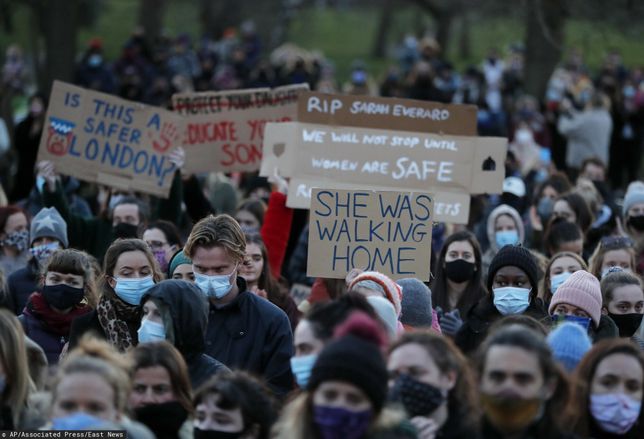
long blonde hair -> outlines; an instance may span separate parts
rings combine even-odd
[[[14,425],[16,425],[23,408],[26,407],[28,398],[32,384],[29,371],[25,341],[25,335],[18,318],[6,309],[0,309],[0,361],[4,370],[6,382],[6,387],[4,393],[0,395],[0,405],[13,408]]]

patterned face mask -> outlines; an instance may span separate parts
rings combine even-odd
[[[28,247],[29,241],[29,230],[24,230],[22,231],[16,231],[9,233],[5,239],[0,242],[1,245],[7,247],[12,246],[16,248],[20,252],[24,251]]]

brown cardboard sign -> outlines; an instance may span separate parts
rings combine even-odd
[[[55,163],[59,172],[90,182],[98,182],[112,187],[143,192],[167,198],[175,169],[166,154],[181,143],[180,134],[183,130],[183,119],[176,114],[160,108],[147,106],[102,93],[88,90],[59,81],[54,81],[38,154],[38,160],[49,160]]]
[[[339,189],[354,190],[376,190],[385,191],[390,190],[405,191],[405,188],[385,187],[367,185],[351,184],[330,180],[322,180],[316,181],[304,179],[298,177],[290,179],[289,184],[287,206],[291,208],[309,209],[311,204],[311,195],[313,188]],[[433,197],[434,221],[455,224],[467,224],[469,218],[469,214],[471,197],[468,193],[456,192],[432,192]]]
[[[394,279],[414,277],[424,281],[429,281],[429,272],[433,218],[433,200],[429,194],[406,192],[379,192],[367,190],[316,189],[312,193],[309,234],[307,277],[342,278],[353,268],[382,272]]]
[[[315,92],[306,92],[299,95],[297,119],[300,122],[339,126],[348,126],[380,129],[384,127],[394,130],[422,132],[432,132],[456,135],[475,136],[477,132],[477,109],[475,105],[447,104],[407,99],[327,94]]]
[[[260,168],[265,125],[269,122],[282,122],[295,120],[297,111],[298,93],[309,89],[305,83],[272,89],[265,88],[217,92],[204,92],[177,94],[173,95],[173,109],[186,118],[186,125],[183,140],[187,155],[186,170],[192,173],[211,171],[233,172],[240,171],[255,171]]]

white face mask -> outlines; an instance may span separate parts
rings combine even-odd
[[[641,401],[637,401],[622,393],[613,393],[611,394],[591,395],[590,400],[590,410],[593,417],[597,423],[605,432],[622,435],[629,431],[638,419],[641,408]]]
[[[498,311],[503,315],[511,315],[522,314],[528,307],[530,303],[530,295],[531,289],[515,287],[503,287],[493,289],[493,302]]]
[[[525,145],[529,144],[533,142],[533,135],[531,131],[527,129],[520,129],[515,132],[515,138],[516,142],[520,144]]]
[[[225,275],[206,275],[198,273],[193,266],[193,270],[195,278],[195,282],[197,285],[207,297],[211,298],[221,299],[230,293],[233,287],[233,283],[231,282],[231,278],[236,273],[237,267],[229,274]]]

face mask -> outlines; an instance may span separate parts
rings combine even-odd
[[[88,58],[88,62],[89,66],[93,67],[97,67],[101,65],[102,61],[102,59],[101,55],[97,54],[93,54]]]
[[[161,270],[165,272],[166,271],[167,271],[168,266],[168,262],[166,256],[166,252],[163,250],[156,250],[153,252],[155,258],[159,265]]]
[[[199,288],[203,291],[206,296],[218,299],[225,297],[232,289],[233,285],[230,280],[236,269],[231,274],[225,275],[213,275],[211,276],[198,273],[193,269],[195,278],[195,282]]]
[[[125,197],[124,195],[120,194],[116,195],[112,195],[110,198],[108,206],[109,210],[112,211],[116,205],[118,205]]]
[[[640,231],[644,231],[644,215],[639,215],[637,216],[633,216],[629,218],[628,222],[635,230]]]
[[[2,242],[2,246],[12,246],[16,248],[20,252],[24,251],[28,247],[29,239],[29,231],[24,230],[22,231],[15,231],[8,234],[6,238]]]
[[[64,284],[58,284],[56,285],[47,285],[43,286],[42,293],[45,299],[50,306],[60,310],[66,310],[80,304],[84,297],[84,288],[77,288]]]
[[[446,395],[444,391],[432,385],[418,381],[407,375],[401,375],[396,380],[389,394],[389,399],[394,402],[401,402],[410,418],[417,416],[427,416],[432,413],[446,401]]]
[[[542,400],[538,398],[525,399],[500,397],[482,394],[481,401],[482,408],[486,417],[493,426],[505,433],[511,433],[518,432],[526,428],[536,421],[541,411],[542,405]]]
[[[618,326],[619,330],[620,337],[628,338],[632,337],[639,328],[641,324],[644,315],[637,313],[622,314],[618,314],[608,313],[609,316],[615,323]]]
[[[553,199],[549,197],[542,197],[539,201],[537,208],[537,213],[541,220],[544,225],[545,225],[552,214],[554,205]]]
[[[462,283],[470,280],[473,278],[475,270],[475,263],[468,262],[463,259],[457,259],[452,261],[445,263],[445,273],[447,278],[453,282],[458,283]]]
[[[138,226],[127,223],[122,222],[113,227],[113,231],[114,235],[117,239],[126,239],[137,238],[138,232]]]
[[[613,266],[609,267],[603,268],[600,275],[602,279],[608,275],[609,273],[616,272],[620,272],[624,271],[627,272],[631,272],[631,270],[629,269],[625,269],[621,267],[615,266]]]
[[[550,289],[552,294],[554,295],[559,286],[565,282],[565,280],[569,278],[572,274],[573,273],[567,272],[562,272],[562,273],[555,275],[551,277],[551,282]]]
[[[106,421],[80,411],[63,417],[55,418],[52,421],[52,430],[58,431],[63,430],[76,430],[74,431],[82,430],[101,429],[105,427]]]
[[[571,315],[552,315],[551,318],[554,324],[557,325],[565,322],[569,322],[574,323],[580,325],[586,332],[589,329],[592,319],[588,317],[575,316]]]
[[[624,434],[630,430],[637,420],[641,409],[641,402],[633,399],[624,394],[618,393],[613,394],[591,395],[590,400],[590,411],[597,424],[606,432],[620,435]]]
[[[313,413],[314,422],[320,435],[321,439],[336,439],[340,438],[347,439],[361,439],[369,427],[373,416],[371,410],[356,412],[339,407],[313,406]]]
[[[172,401],[159,404],[147,404],[134,410],[136,420],[142,423],[146,426],[154,433],[157,438],[168,437],[168,433],[173,433],[175,437],[189,414],[184,407],[177,401]]]
[[[510,287],[499,288],[493,289],[493,293],[494,297],[493,302],[498,311],[503,315],[514,315],[523,313],[529,305],[530,298],[529,297],[531,290],[526,288]]]
[[[36,260],[41,267],[42,267],[54,252],[60,248],[60,244],[57,242],[50,243],[37,246],[30,248],[30,252]]]
[[[500,231],[495,234],[496,243],[499,249],[507,245],[515,245],[519,243],[519,236],[517,230],[508,230],[504,231]]]
[[[243,431],[237,432],[224,432],[216,430],[202,430],[195,427],[193,430],[193,435],[194,439],[236,439],[242,437]]]
[[[139,343],[153,342],[158,341],[165,340],[166,338],[165,328],[163,324],[151,321],[148,319],[143,319],[140,327],[137,332],[138,336]]]
[[[306,388],[309,379],[311,374],[312,368],[314,364],[317,359],[317,354],[308,355],[297,357],[291,357],[290,361],[291,367],[292,372],[296,379],[297,385],[302,389]]]
[[[531,131],[527,129],[519,129],[515,134],[515,139],[517,143],[525,145],[528,144],[532,143],[533,139],[533,136]]]
[[[127,278],[115,278],[116,284],[114,291],[120,299],[131,305],[139,306],[141,299],[154,284],[153,278],[151,275],[143,278],[135,278],[131,279]]]

